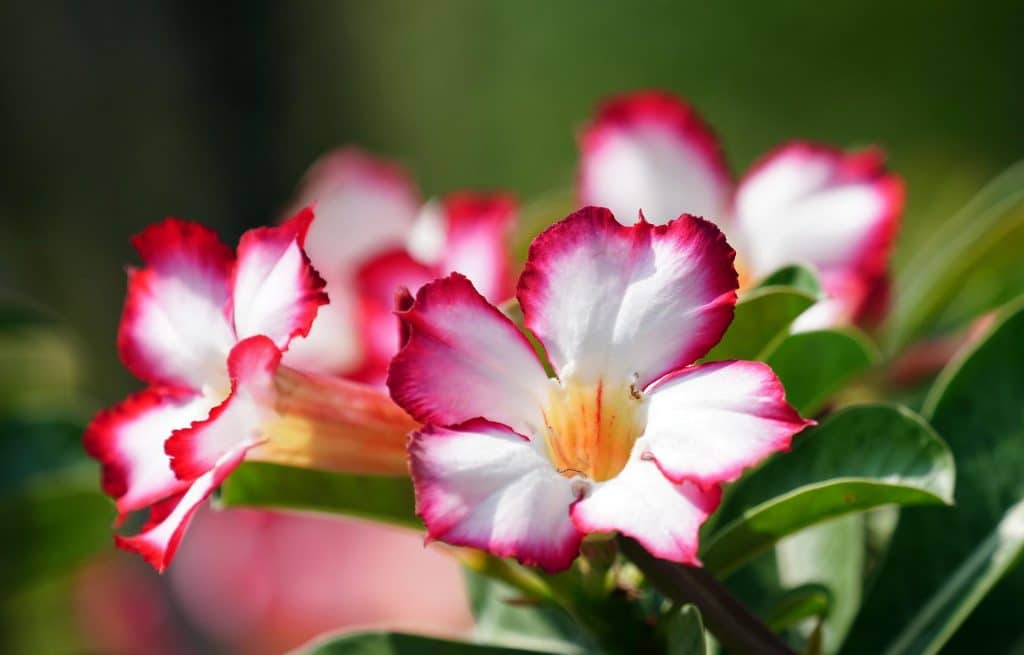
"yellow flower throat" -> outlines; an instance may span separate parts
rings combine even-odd
[[[642,396],[634,387],[627,385],[609,386],[600,381],[595,384],[570,383],[553,386],[543,410],[547,453],[559,473],[567,477],[582,476],[595,481],[602,481],[614,477],[625,467],[634,444],[646,427],[646,404]]]

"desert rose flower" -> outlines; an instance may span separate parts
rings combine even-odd
[[[410,458],[419,512],[432,539],[483,549],[552,571],[570,566],[585,534],[619,532],[636,538],[657,557],[697,565],[698,529],[720,501],[721,487],[770,454],[788,448],[792,436],[808,425],[785,400],[781,383],[766,364],[742,361],[695,364],[720,338],[732,319],[737,285],[733,251],[715,225],[687,214],[657,227],[643,220],[625,227],[607,209],[587,207],[552,226],[533,241],[517,291],[527,328],[538,338],[556,375],[550,379],[532,345],[518,328],[457,274],[424,286],[402,314],[409,338],[389,369],[388,384],[394,400],[425,425],[411,436]]]
[[[582,134],[578,195],[581,203],[608,206],[620,220],[631,221],[640,209],[653,224],[663,224],[684,211],[715,220],[738,250],[737,263],[743,285],[754,282],[784,265],[807,262],[819,270],[827,297],[799,318],[794,328],[804,330],[870,320],[884,308],[887,294],[887,265],[903,204],[902,180],[885,171],[882,154],[874,149],[849,154],[827,146],[802,142],[787,143],[764,157],[735,186],[715,136],[691,107],[668,93],[642,92],[608,99]]]
[[[373,383],[383,383],[388,363],[399,347],[395,318],[392,312],[395,289],[404,286],[414,291],[426,282],[455,271],[465,274],[490,301],[499,302],[511,295],[511,273],[506,247],[517,204],[506,194],[460,192],[424,204],[410,176],[398,165],[352,148],[342,148],[324,155],[311,168],[297,197],[298,206],[316,203],[316,218],[310,228],[305,248],[315,269],[324,277],[331,304],[322,307],[308,336],[295,340],[285,357],[285,363],[307,371],[320,372]]]
[[[151,386],[96,416],[83,437],[88,452],[101,462],[103,489],[114,498],[120,515],[149,507],[149,521],[135,537],[116,537],[120,547],[140,552],[157,570],[167,566],[196,508],[245,458],[364,473],[405,473],[404,436],[415,424],[378,388],[302,371],[281,364],[282,355],[294,338],[307,334],[319,308],[327,302],[323,282],[301,248],[314,213],[307,208],[278,227],[253,229],[242,236],[235,255],[220,242],[214,232],[198,224],[171,218],[150,227],[133,240],[146,268],[129,270],[129,288],[118,336],[118,349],[127,368]]]

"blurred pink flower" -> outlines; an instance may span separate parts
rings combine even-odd
[[[791,141],[768,154],[735,184],[715,136],[692,107],[668,93],[648,91],[609,98],[582,134],[578,192],[581,204],[607,206],[623,222],[631,224],[641,209],[647,219],[658,226],[687,211],[717,223],[736,248],[741,286],[746,286],[789,264],[808,264],[818,269],[827,296],[799,317],[793,328],[803,330],[877,319],[887,303],[889,257],[903,206],[902,180],[885,171],[882,154],[876,148],[850,154],[824,145]]]

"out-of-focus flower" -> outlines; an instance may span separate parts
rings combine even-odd
[[[423,548],[422,535],[395,527],[335,517],[237,509],[214,511],[204,508],[198,513],[186,547],[178,554],[168,577],[188,619],[235,652],[257,655],[286,652],[324,632],[350,627],[456,634],[473,625],[464,597],[464,582],[455,560],[433,548]]]
[[[410,441],[410,460],[420,514],[431,538],[482,549],[554,571],[570,565],[585,533],[617,531],[635,537],[656,556],[697,565],[698,528],[720,502],[721,486],[771,453],[788,448],[792,435],[808,425],[785,400],[780,382],[765,364],[738,360],[691,366],[718,341],[732,318],[737,286],[732,250],[714,224],[686,215],[658,227],[641,220],[630,228],[619,223],[608,209],[587,207],[549,228],[534,240],[516,292],[528,327],[540,341],[558,377],[550,379],[526,336],[458,274],[424,286],[402,316],[409,338],[389,369],[388,385],[395,400],[424,425]]]
[[[367,473],[405,473],[404,439],[414,423],[378,388],[296,370],[280,363],[292,339],[308,333],[318,308],[327,301],[323,283],[301,248],[314,214],[307,208],[277,228],[256,228],[243,235],[234,256],[212,231],[197,224],[170,218],[147,229],[133,241],[147,267],[129,271],[129,288],[117,341],[124,364],[150,387],[96,416],[85,432],[85,447],[102,465],[103,489],[115,499],[120,515],[149,506],[149,520],[137,536],[116,538],[121,547],[137,551],[159,571],[168,564],[195,510],[244,458]]]
[[[581,203],[607,206],[622,220],[631,220],[639,209],[654,224],[661,224],[686,211],[716,221],[737,248],[741,284],[749,284],[785,265],[808,262],[819,270],[827,297],[803,314],[793,327],[803,330],[875,319],[887,303],[887,263],[903,206],[902,180],[884,170],[882,153],[874,149],[849,154],[827,146],[801,142],[788,143],[770,153],[750,169],[736,187],[715,137],[694,110],[676,97],[660,92],[642,92],[613,98],[604,103],[581,137],[582,156],[578,191]]]
[[[426,282],[456,271],[468,276],[487,298],[497,303],[511,295],[511,274],[506,245],[517,208],[513,199],[505,194],[460,192],[423,204],[409,175],[397,165],[351,148],[343,148],[324,155],[310,170],[296,202],[300,205],[316,202],[317,216],[310,228],[305,249],[318,272],[324,277],[331,304],[322,308],[309,335],[294,342],[284,361],[303,370],[337,375],[373,383],[383,383],[388,363],[400,345],[393,312],[394,294],[399,286],[415,290]]]

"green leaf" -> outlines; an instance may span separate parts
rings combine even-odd
[[[784,539],[775,546],[781,584],[787,587],[818,585],[826,589],[831,600],[828,613],[819,615],[820,620],[814,624],[801,626],[804,639],[810,640],[812,630],[820,630],[820,650],[824,653],[834,653],[838,650],[857,613],[861,602],[865,559],[864,540],[864,515],[854,513],[811,527]]]
[[[903,511],[876,582],[854,627],[845,653],[880,652],[949,581],[949,576],[980,548],[986,537],[997,530],[1006,513],[1024,497],[1024,300],[1003,311],[985,338],[961,354],[944,369],[924,405],[934,427],[945,438],[957,460],[956,506],[949,508],[923,508]],[[1019,600],[1024,593],[1024,569],[1009,570],[961,627],[948,646],[952,652],[985,644],[987,653],[1004,650],[1020,636]]]
[[[788,335],[772,350],[764,358],[781,380],[786,390],[787,400],[804,415],[814,415],[838,391],[870,367],[878,358],[877,350],[868,337],[856,329],[848,327],[840,329],[819,330]]]
[[[593,652],[595,647],[590,638],[563,609],[552,605],[536,602],[528,602],[514,588],[465,568],[466,582],[469,602],[475,621],[473,635],[476,640],[486,643],[512,647],[532,648],[561,653]]]
[[[786,590],[777,598],[772,603],[765,614],[765,621],[773,630],[780,632],[793,626],[809,618],[823,617],[828,614],[831,602],[831,593],[825,585],[813,583],[796,586]]]
[[[293,467],[261,462],[245,462],[231,473],[221,488],[219,503],[229,506],[267,507],[344,514],[402,526],[420,529],[423,525],[415,514],[412,483],[408,477],[386,476],[352,475]]]
[[[888,352],[894,352],[920,334],[949,303],[955,300],[970,274],[985,270],[993,261],[989,254],[1005,247],[1005,237],[1024,222],[1024,160],[1014,165],[986,186],[964,207],[933,233],[931,240],[921,245],[896,279],[894,296],[900,300],[892,309],[886,324],[885,339]],[[1009,262],[1011,272],[1019,269],[1019,258]]]
[[[734,319],[722,339],[705,358],[708,362],[729,359],[758,359],[784,336],[793,320],[814,303],[817,296],[796,287],[771,286],[754,288],[743,294],[736,306]]]
[[[666,651],[668,655],[706,655],[707,651],[706,637],[702,620],[699,610],[692,604],[681,605],[678,610],[674,610],[661,622],[666,637],[667,647]]]
[[[497,646],[454,641],[401,633],[381,632],[364,632],[323,639],[301,651],[313,655],[502,655],[522,655],[535,654],[542,651],[513,649]]]
[[[954,478],[954,463],[948,448],[922,419],[906,408],[884,405],[869,405],[846,408],[799,436],[791,452],[778,455],[742,480],[726,498],[714,529],[703,541],[702,558],[708,570],[724,576],[783,537],[825,520],[886,504],[941,504],[951,502]]]
[[[763,287],[784,286],[797,288],[817,298],[821,297],[823,292],[818,275],[812,268],[804,265],[791,265],[779,269],[762,280],[758,286]]]
[[[921,610],[886,651],[887,655],[901,655],[909,653],[933,655],[938,652],[997,583],[1024,559],[1024,500],[1011,508],[995,529],[958,568]]]

